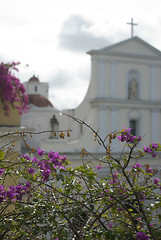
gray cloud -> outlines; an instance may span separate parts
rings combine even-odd
[[[51,88],[52,87],[59,88],[63,87],[64,88],[70,81],[73,77],[68,73],[64,73],[66,72],[62,70],[57,71],[55,74],[54,73],[51,77],[50,75],[50,80],[49,80]]]
[[[58,70],[54,73],[47,77],[50,83],[50,87],[59,89],[63,87],[74,87],[78,85],[76,84],[80,81],[83,83],[81,84],[87,83],[88,85],[89,79],[89,72],[90,72],[88,67],[84,69],[85,68],[81,66],[81,67],[77,68],[79,69],[73,73],[74,72],[68,72],[67,70],[61,69]]]
[[[112,41],[104,37],[100,37],[93,35],[90,31],[90,26],[91,28],[94,24],[90,21],[83,18],[82,16],[78,15],[71,15],[64,23],[62,26],[59,37],[59,46],[73,51],[86,51],[90,50],[94,48],[101,48],[106,46],[110,44]]]

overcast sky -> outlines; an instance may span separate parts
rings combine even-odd
[[[125,0],[35,0],[6,0],[1,2],[0,11],[0,61],[6,62],[11,61],[20,61],[21,65],[19,75],[21,82],[27,81],[35,74],[43,82],[49,82],[50,89],[49,92],[49,98],[55,107],[59,109],[77,107],[83,99],[86,93],[89,84],[90,76],[90,56],[85,53],[92,49],[99,49],[126,39],[130,37],[130,25],[126,24],[133,18],[138,25],[134,30],[134,36],[138,36],[161,51],[161,12],[161,0],[137,0],[133,1]],[[30,67],[25,67],[27,63]]]

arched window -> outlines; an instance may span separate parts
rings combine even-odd
[[[138,99],[139,97],[139,76],[138,72],[133,70],[132,72],[131,70],[128,76],[128,99]]]
[[[132,128],[130,132],[132,135],[137,136],[141,135],[140,131],[141,127],[140,128],[141,120],[141,115],[140,111],[136,110],[132,109],[134,110],[129,111],[128,114],[129,124],[129,128]]]
[[[37,92],[38,88],[37,90],[37,86],[35,86],[35,92]]]
[[[130,132],[133,136],[137,136],[139,133],[138,129],[139,127],[139,120],[137,119],[130,119],[129,122],[129,127],[132,128]]]

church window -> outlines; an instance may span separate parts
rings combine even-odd
[[[36,85],[35,87],[35,91],[36,93],[38,89]]]
[[[139,97],[139,75],[137,71],[130,71],[128,78],[128,99],[138,99]]]

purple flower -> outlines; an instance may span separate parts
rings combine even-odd
[[[120,208],[118,208],[117,211],[120,212],[123,210]]]
[[[21,154],[21,157],[25,158],[26,160],[30,160],[32,158],[30,157],[26,154]]]
[[[101,170],[103,166],[101,165],[100,165],[96,166],[97,171],[98,170]]]
[[[137,169],[138,168],[142,168],[142,165],[138,164],[140,163],[135,163],[137,164],[133,165],[133,168]]]
[[[35,169],[31,168],[27,170],[29,171],[28,172],[33,175],[35,173]]]
[[[0,185],[0,203],[4,201],[2,200],[5,200],[6,193],[3,185]]]
[[[153,171],[151,167],[147,167],[149,168],[146,168],[146,172],[149,173],[153,173]]]
[[[141,141],[142,139],[142,137],[140,135],[138,138],[137,136],[137,141]]]
[[[53,157],[53,153],[51,149],[49,153],[48,152],[48,157],[51,158]]]
[[[15,194],[13,190],[12,189],[8,191],[7,190],[6,196],[10,199],[12,200],[14,198]]]
[[[116,171],[113,175],[112,173],[112,177],[111,184],[117,183],[118,182],[117,178],[118,174],[118,171]]]
[[[5,114],[8,115],[9,109],[9,104],[12,104],[15,109],[16,107],[21,115],[22,111],[26,112],[28,109],[28,97],[26,91],[24,87],[20,82],[20,80],[13,75],[11,71],[12,70],[17,70],[17,68],[15,67],[18,63],[11,63],[6,64],[2,63],[0,65],[0,90],[1,98],[4,103],[3,106],[4,106]]]
[[[140,135],[139,137],[131,135],[130,132],[132,128],[126,129],[128,128],[124,128],[122,131],[121,135],[117,137],[121,142],[133,143],[138,142],[142,140],[142,139]]]
[[[144,146],[144,152],[150,154],[152,153],[152,157],[156,157],[157,154],[156,151],[158,148],[158,144],[154,143],[152,143],[147,147],[148,146]]]
[[[43,181],[48,181],[49,179],[49,178],[51,171],[50,169],[46,169],[48,170],[44,170],[42,173],[43,180],[42,178]]]
[[[40,156],[43,156],[43,153],[46,151],[42,151],[40,148],[37,150],[37,154]]]
[[[16,191],[16,193],[20,194],[23,189],[22,185],[17,185],[15,189]]]
[[[112,223],[109,223],[108,226],[110,228],[112,228],[113,224],[112,226]]]
[[[2,175],[4,173],[5,169],[0,169],[0,175]]]
[[[146,200],[146,195],[142,192],[140,192],[139,196],[139,200],[140,202],[144,200],[145,198]]]
[[[61,161],[64,163],[67,159],[64,154],[62,157],[61,155]]]
[[[159,185],[159,179],[157,178],[156,177],[153,181],[153,183],[157,185],[158,187]]]
[[[36,155],[32,160],[33,164],[34,163],[38,162],[37,157],[36,159]]]
[[[2,196],[0,196],[0,203],[4,201],[5,198]]]
[[[158,144],[152,142],[151,145],[153,149],[154,149],[158,148]]]
[[[0,185],[0,195],[2,191],[3,193],[4,189],[4,186],[2,185]]]
[[[148,234],[147,236],[146,233],[142,232],[138,232],[136,235],[137,240],[149,240]]]
[[[157,155],[157,153],[155,151],[153,154],[152,152],[152,157],[156,157]]]

